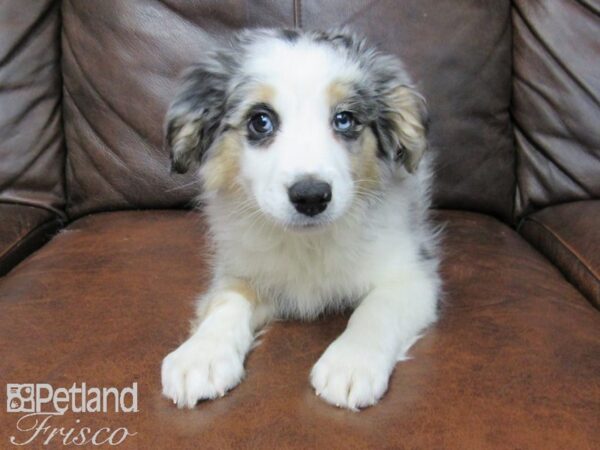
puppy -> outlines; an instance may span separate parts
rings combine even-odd
[[[197,317],[190,338],[164,359],[162,367],[163,393],[180,407],[194,407],[199,400],[220,397],[243,380],[245,357],[251,348],[256,331],[273,319],[312,319],[327,310],[355,309],[344,332],[330,345],[311,370],[310,381],[318,396],[334,405],[355,410],[375,404],[385,392],[394,367],[427,326],[435,320],[440,282],[437,272],[436,233],[428,222],[429,174],[424,122],[425,106],[399,60],[374,50],[362,39],[346,31],[324,32],[261,29],[242,32],[185,73],[182,87],[169,108],[166,120],[166,139],[175,172],[195,169],[202,184],[202,201],[215,248],[213,284],[197,303]]]

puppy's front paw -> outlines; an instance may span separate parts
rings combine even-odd
[[[239,383],[244,375],[243,361],[245,356],[239,353],[234,346],[221,343],[212,339],[204,338],[191,338],[163,359],[161,374],[162,378],[163,394],[172,400],[180,408],[184,407],[193,408],[199,400],[208,399],[213,399],[224,394]]]
[[[358,348],[339,337],[327,349],[312,369],[311,376],[311,383],[317,394],[326,401],[338,407],[344,407],[356,411],[361,408],[375,404],[386,391],[389,377],[393,368],[393,363],[388,362],[384,357],[378,356],[364,348]]]

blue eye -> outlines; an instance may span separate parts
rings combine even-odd
[[[335,115],[333,121],[333,126],[336,131],[344,132],[348,131],[354,127],[355,121],[352,114],[348,112],[341,112],[336,114]]]
[[[274,129],[273,120],[267,112],[260,112],[251,116],[248,123],[248,129],[251,134],[256,137],[262,137],[267,136],[273,133]]]

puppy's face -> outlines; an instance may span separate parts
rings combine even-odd
[[[171,106],[167,119],[167,142],[170,147],[174,169],[182,172],[198,161],[206,195],[228,195],[247,205],[257,206],[260,212],[286,228],[301,229],[322,226],[335,221],[351,209],[353,204],[374,198],[386,180],[401,171],[413,172],[425,147],[422,100],[409,86],[407,77],[398,61],[368,49],[362,41],[346,34],[302,33],[287,31],[258,30],[237,36],[232,50],[217,52],[211,60],[188,71],[183,88]]]

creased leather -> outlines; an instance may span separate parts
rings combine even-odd
[[[600,4],[596,1],[571,0],[560,2],[548,0],[520,0],[513,2],[514,40],[514,76],[513,115],[515,123],[515,140],[517,152],[517,167],[518,189],[516,199],[516,215],[521,216],[552,204],[600,197],[600,79],[598,72],[600,29]]]
[[[8,1],[0,2],[0,203],[20,204],[44,208],[59,216],[64,216],[64,151],[62,129],[60,55],[59,35],[60,31],[60,2],[48,0],[30,2]]]

